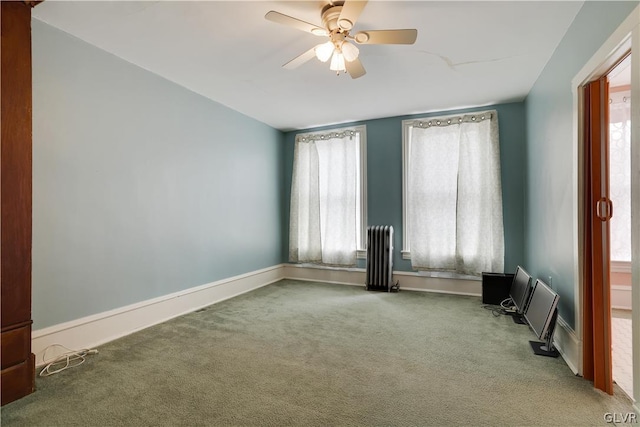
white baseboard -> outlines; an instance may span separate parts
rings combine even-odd
[[[575,332],[566,322],[562,317],[558,316],[557,321],[554,338],[554,345],[557,349],[569,367],[576,375],[581,374],[581,361],[582,357],[581,350],[582,347],[580,341]]]
[[[623,285],[611,285],[611,304],[612,308],[617,309],[632,310],[632,287]]]
[[[394,281],[399,281],[400,290],[423,291],[462,295],[481,296],[482,292],[480,280],[475,280],[448,278],[430,277],[414,272],[395,271],[393,275]],[[290,279],[322,282],[360,286],[364,286],[366,278],[366,270],[358,268],[341,269],[292,264],[284,264],[284,278]]]
[[[463,295],[482,296],[481,281],[447,278],[428,277],[416,273],[395,271],[393,280],[399,280],[401,290],[422,291]],[[364,286],[366,273],[364,269],[329,269],[321,267],[307,266],[302,266],[294,264],[285,264],[283,270],[284,278],[300,280],[327,282],[340,284]],[[575,332],[562,317],[558,316],[554,339],[554,344],[567,364],[574,374],[581,374],[581,343]]]
[[[61,344],[72,349],[93,348],[143,329],[270,284],[284,278],[289,279],[334,283],[347,285],[364,286],[366,273],[364,269],[337,269],[291,264],[282,264],[236,276],[145,301],[45,328],[33,331],[32,336],[32,351],[36,356],[36,366],[43,366],[43,351],[52,344]],[[394,279],[399,280],[401,290],[421,291],[476,296],[481,296],[481,281],[423,276],[417,273],[394,271]],[[581,354],[580,342],[574,330],[559,316],[555,336],[555,345],[568,365],[574,373],[579,373]],[[61,352],[51,348],[47,353],[47,360],[58,356]]]
[[[32,351],[36,356],[36,365],[41,366],[45,364],[43,357],[45,349],[54,344],[60,344],[71,349],[80,349],[93,348],[138,331],[213,304],[253,290],[285,278],[360,286],[364,286],[366,273],[364,269],[338,269],[292,264],[281,264],[275,266],[236,276],[134,304],[33,331],[32,336]],[[475,281],[427,277],[409,272],[394,272],[395,280],[400,280],[401,289],[469,295],[481,295],[480,282]],[[48,361],[64,352],[62,348],[51,348],[46,355]]]
[[[317,266],[312,266],[296,264],[283,264],[283,278],[288,279],[308,281],[315,281],[329,283],[359,286],[364,286],[366,274],[365,269],[354,268],[342,269]]]
[[[112,310],[41,329],[32,332],[32,351],[36,356],[36,366],[44,365],[43,352],[51,344],[61,344],[72,349],[92,348],[151,326],[267,285],[283,278],[283,264],[278,265],[236,276]],[[48,360],[61,354],[63,351],[53,348],[46,353]]]

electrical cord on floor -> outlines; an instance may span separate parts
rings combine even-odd
[[[507,315],[508,313],[506,310],[497,306],[489,305],[483,305],[482,308],[486,309],[491,311],[494,317],[499,317],[503,315]]]
[[[484,305],[483,308],[491,311],[494,317],[499,317],[503,315],[510,315],[515,312],[513,302],[511,298],[507,298],[501,301],[499,306],[489,305]]]
[[[72,350],[65,346],[58,344],[53,344],[46,348],[43,353],[43,362],[47,365],[40,371],[39,376],[44,377],[52,375],[63,371],[67,369],[81,365],[86,360],[86,356],[92,354],[98,354],[98,349],[90,349]],[[47,351],[53,348],[61,348],[67,351],[52,359],[48,360],[46,358]]]
[[[507,309],[507,310],[514,307],[513,299],[510,297],[509,297],[501,301],[500,305],[503,309]]]

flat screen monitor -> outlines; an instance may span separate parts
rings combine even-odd
[[[558,357],[558,352],[553,346],[553,337],[557,316],[557,308],[559,299],[559,295],[555,292],[541,280],[537,279],[533,287],[530,300],[525,313],[524,317],[538,338],[545,342],[530,341],[531,346],[536,354],[547,356]]]
[[[526,324],[522,317],[526,309],[526,306],[530,292],[531,276],[519,265],[516,270],[510,290],[509,296],[514,304],[516,312],[513,315],[513,320],[517,323]]]

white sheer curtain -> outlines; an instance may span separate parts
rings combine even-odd
[[[289,257],[291,261],[319,263],[328,265],[351,266],[356,264],[357,238],[357,184],[359,134],[357,132],[345,131],[310,135],[299,135],[296,139],[295,148],[291,199]]]
[[[407,178],[408,237],[413,268],[423,270],[448,271],[464,274],[479,275],[483,272],[504,272],[504,240],[497,112],[492,111],[446,118],[416,121],[411,128],[409,138],[409,166]]]
[[[611,92],[610,115],[610,142],[609,146],[610,190],[610,196],[614,206],[614,212],[610,224],[611,260],[631,262],[631,167],[630,138],[631,134],[630,105],[630,91]]]

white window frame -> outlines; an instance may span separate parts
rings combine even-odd
[[[367,174],[366,125],[360,125],[358,126],[352,126],[326,129],[321,131],[308,132],[296,135],[296,139],[301,138],[305,138],[318,135],[325,135],[333,133],[340,133],[349,131],[357,133],[359,137],[358,157],[359,161],[358,165],[359,171],[359,189],[360,195],[357,207],[360,214],[357,220],[359,222],[357,231],[359,235],[357,240],[357,258],[362,259],[366,259],[367,221]]]
[[[408,187],[408,171],[410,152],[409,146],[411,137],[411,130],[416,119],[411,119],[402,121],[402,184],[402,199],[403,203],[402,207],[403,217],[403,241],[401,253],[403,259],[411,259],[410,252],[410,247],[408,227],[408,217],[407,194],[406,192]]]

